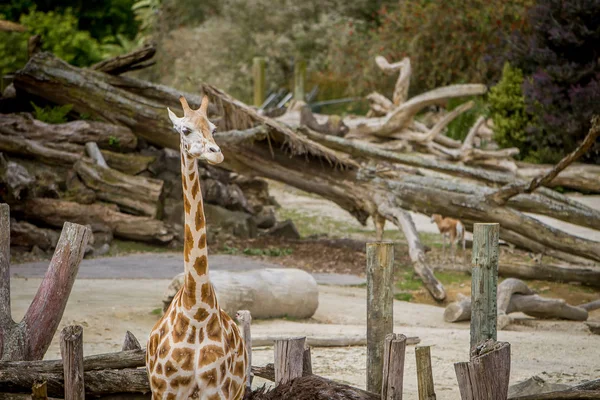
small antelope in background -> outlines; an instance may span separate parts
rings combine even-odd
[[[455,262],[456,244],[459,240],[462,241],[463,260],[466,264],[466,258],[465,232],[464,225],[458,220],[447,217],[445,218],[439,214],[433,214],[431,217],[431,222],[435,222],[443,238],[443,262],[446,262],[447,258],[446,251],[446,238],[450,238],[450,245],[452,253],[452,262]]]

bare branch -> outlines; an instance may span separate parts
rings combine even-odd
[[[26,27],[20,24],[5,20],[0,20],[0,31],[11,32],[23,32],[28,31]]]
[[[580,145],[571,153],[566,156],[557,164],[551,169],[544,174],[537,177],[533,178],[529,184],[525,183],[515,183],[506,185],[491,195],[486,197],[487,200],[497,205],[504,205],[511,198],[522,193],[531,193],[542,185],[547,185],[562,171],[567,167],[586,153],[595,142],[600,134],[600,116],[595,116],[592,120],[592,127]]]

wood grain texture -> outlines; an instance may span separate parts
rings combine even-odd
[[[371,392],[379,392],[382,388],[384,357],[384,344],[386,335],[393,333],[393,262],[394,258],[392,242],[367,243],[367,266],[366,270],[367,282],[367,390]]]
[[[275,341],[275,364],[275,380],[276,384],[280,384],[285,383],[302,376],[303,372],[303,359],[305,344],[305,337],[284,339]]]
[[[473,234],[472,273],[471,296],[472,306],[471,317],[470,344],[471,348],[488,339],[496,340],[497,334],[497,290],[498,268],[498,256],[499,224],[475,224]]]
[[[402,400],[403,392],[403,378],[405,358],[406,340],[406,336],[401,334],[395,334],[393,333],[386,336],[385,341],[382,377],[381,400]]]
[[[83,327],[79,325],[66,326],[61,332],[60,337],[60,347],[64,370],[64,384],[65,400],[84,400],[85,396],[83,357]]]
[[[419,400],[436,400],[436,396],[435,391],[432,370],[430,347],[428,346],[415,347],[416,365]]]

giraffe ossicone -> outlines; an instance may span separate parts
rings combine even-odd
[[[183,118],[167,109],[174,128],[180,134],[181,166],[185,217],[184,240],[184,259],[185,281],[163,316],[156,324],[151,332],[147,347],[146,363],[153,400],[169,400],[195,398],[203,400],[238,400],[243,398],[245,386],[248,357],[238,326],[219,306],[215,292],[209,278],[206,237],[206,225],[197,162],[204,161],[210,164],[220,164],[223,160],[223,155],[213,136],[216,126],[207,117],[208,99],[205,95],[198,110],[191,109],[184,97],[179,98],[184,112]]]

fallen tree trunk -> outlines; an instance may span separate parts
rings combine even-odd
[[[32,140],[42,144],[53,143],[83,145],[88,142],[96,142],[100,148],[125,151],[135,150],[137,143],[137,139],[130,129],[124,126],[95,121],[75,121],[59,124],[48,124],[25,115],[19,114],[0,114],[0,135]]]
[[[140,176],[131,176],[109,168],[104,168],[90,161],[86,161],[82,159],[75,164],[74,169],[84,184],[95,191],[99,199],[112,203],[117,204],[121,210],[132,214],[149,216],[155,218],[159,218],[162,213],[162,203],[163,189],[164,181]]]
[[[34,246],[36,246],[43,250],[47,250],[54,249],[58,243],[59,233],[53,230],[44,228],[40,228],[34,225],[24,221],[11,221],[10,228],[11,242],[11,246],[18,246],[25,247],[29,250]]]
[[[147,62],[156,54],[156,47],[150,43],[140,48],[132,51],[126,54],[120,55],[100,62],[91,66],[91,69],[115,75],[118,75],[125,72],[146,68],[154,64],[153,62]]]
[[[515,312],[522,312],[530,316],[537,318],[554,318],[581,321],[587,320],[588,316],[588,312],[585,308],[572,306],[568,304],[562,299],[552,299],[540,297],[532,292],[524,282],[513,278],[510,278],[503,281],[498,287],[497,297],[498,301],[498,329],[502,329],[508,325],[512,320],[499,317]],[[470,320],[471,316],[471,299],[468,297],[463,297],[447,306],[444,313],[444,320],[447,322],[456,322]]]
[[[163,222],[150,217],[136,216],[120,213],[116,205],[96,204],[85,205],[73,202],[46,198],[36,198],[27,200],[22,208],[27,219],[40,221],[52,226],[59,227],[66,221],[73,221],[85,225],[91,225],[93,230],[96,225],[101,224],[109,227],[112,231],[114,236],[119,238],[149,242],[165,243],[171,241],[175,235],[167,229]]]
[[[559,187],[568,188],[585,192],[600,193],[600,166],[587,164],[575,164],[569,166],[550,182],[546,185],[549,187]],[[554,167],[551,165],[539,165],[519,163],[519,168],[516,173],[517,177],[526,180],[530,180],[547,172]]]
[[[570,283],[573,282],[594,287],[600,288],[600,268],[587,267],[583,267],[575,265],[561,264],[543,264],[530,265],[515,262],[511,263],[500,263],[498,272],[500,276],[534,280],[540,280],[564,282]]]

